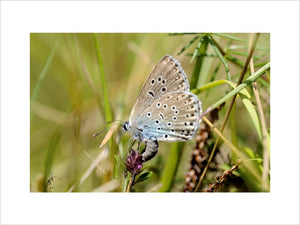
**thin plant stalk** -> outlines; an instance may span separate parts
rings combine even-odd
[[[92,91],[93,94],[96,99],[97,103],[99,107],[99,109],[102,113],[103,110],[101,106],[101,100],[95,86],[92,81],[90,74],[87,67],[83,56],[82,53],[81,49],[79,45],[77,36],[75,34],[75,42],[77,50],[79,56],[80,62],[84,77],[87,82],[87,83]]]
[[[39,76],[38,80],[35,86],[35,88],[32,95],[32,101],[35,101],[37,95],[40,89],[42,81],[43,81],[48,71],[54,56],[56,50],[58,46],[58,43],[57,43],[54,48],[53,48],[46,61]]]
[[[259,34],[256,34],[253,42],[252,43],[249,53],[244,66],[240,75],[239,79],[237,83],[237,86],[240,85],[245,75],[251,58],[255,49],[256,44],[259,36]],[[195,192],[198,192],[200,189],[202,183],[212,159],[214,156],[220,138],[218,137],[214,145],[207,164],[202,173],[198,183],[195,189]],[[232,108],[234,103],[237,96],[237,92],[233,97],[227,110],[220,131],[222,133],[225,127],[230,114]]]
[[[258,112],[260,118],[261,124],[262,134],[263,154],[263,163],[262,180],[264,188],[262,189],[266,189],[267,184],[268,180],[269,160],[269,151],[270,151],[268,142],[268,138],[266,122],[265,117],[263,112],[263,108],[261,102],[259,93],[257,87],[256,81],[254,81],[252,87],[253,85],[253,90],[256,100]],[[250,63],[250,69],[252,75],[254,72],[254,65],[252,57]]]
[[[220,139],[230,147],[233,152],[238,158],[239,159],[243,161],[243,162],[247,160],[247,161],[249,160],[247,156],[227,139],[210,121],[205,117],[203,117],[204,122],[208,124],[213,131],[217,134]],[[248,169],[253,175],[257,180],[262,181],[261,175],[257,173],[254,167],[250,164],[249,164],[245,166],[249,168]]]
[[[131,192],[132,187],[134,183],[135,177],[135,176],[131,174],[128,184],[126,191],[127,192]]]
[[[270,67],[270,63],[267,63],[267,64],[258,70],[252,75],[245,80],[242,84],[238,85],[231,91],[215,103],[209,107],[205,111],[202,115],[206,115],[207,113],[221,105],[223,103],[231,97],[237,94],[243,89],[256,80],[264,74],[266,70],[268,70]],[[214,83],[207,84],[197,89],[192,90],[191,92],[195,94],[198,94],[204,90],[213,86],[216,86],[220,84],[224,83],[224,80],[220,80],[213,82]]]
[[[207,37],[209,42],[217,55],[218,56],[220,60],[223,64],[224,65],[227,77],[227,78],[230,82],[231,80],[230,70],[228,64],[223,56],[223,55],[227,54],[224,51],[211,36],[208,35]]]
[[[203,64],[204,58],[205,57],[201,55],[207,54],[206,53],[208,46],[208,42],[206,36],[202,36],[198,43],[199,44],[200,44],[198,52],[199,52],[199,54],[196,59],[195,67],[191,78],[190,85],[190,89],[192,89],[196,88],[199,81],[200,76],[200,72]]]
[[[179,143],[174,143],[170,151],[166,164],[162,173],[162,176],[160,181],[161,185],[160,189],[159,187],[159,192],[166,192],[170,191],[173,185],[174,181],[178,168],[182,154],[185,143],[183,142],[177,142]]]
[[[99,74],[100,76],[103,93],[103,95],[105,115],[106,122],[114,120],[113,119],[112,112],[110,106],[108,94],[107,88],[105,75],[104,70],[103,62],[98,39],[97,34],[93,34],[94,38],[94,41],[96,48],[97,62],[99,70]]]

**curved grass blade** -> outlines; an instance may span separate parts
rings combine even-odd
[[[96,34],[93,34],[94,38],[94,41],[96,49],[97,60],[101,82],[103,93],[103,97],[105,109],[104,108],[106,122],[108,121],[112,121],[113,119],[112,111],[111,110],[108,95],[106,81],[104,70],[104,69],[101,52],[100,49],[99,42],[98,38]]]
[[[249,114],[254,124],[254,126],[256,130],[260,140],[262,140],[262,136],[260,128],[260,124],[257,113],[254,106],[253,105],[250,100],[251,96],[247,90],[245,89],[241,89],[239,93],[238,91],[238,94],[241,98],[243,103]],[[218,86],[222,84],[228,84],[234,89],[236,88],[236,84],[232,82],[225,80],[219,80],[210,83],[204,86],[202,90],[210,89],[214,87]]]
[[[246,56],[249,54],[246,52],[234,51],[230,51],[230,54],[237,55]],[[253,59],[256,60],[260,60],[263,58],[259,56],[254,56],[253,54]]]
[[[204,58],[203,56],[198,56],[197,57],[195,67],[191,78],[190,87],[192,89],[196,88],[198,83],[199,78]],[[206,36],[203,36],[200,41],[201,41],[201,45],[198,52],[201,54],[206,54],[207,49],[208,45],[208,42]]]
[[[185,143],[183,142],[178,142],[173,144],[168,156],[168,158],[164,168],[160,182],[162,186],[161,187],[159,190],[159,192],[166,192],[170,191],[173,185],[174,181],[178,168],[182,153],[184,146]]]
[[[47,73],[53,59],[54,55],[55,52],[59,44],[60,43],[56,43],[56,44],[49,55],[42,69],[37,82],[31,98],[32,101],[35,101],[38,91],[39,92],[41,85],[41,84]]]
[[[218,101],[212,105],[206,110],[210,111],[216,108],[230,98],[241,91],[243,89],[251,83],[256,80],[264,74],[266,70],[268,70],[270,67],[270,63],[267,63],[267,64],[258,70],[253,74],[247,78],[244,82],[237,86],[235,89],[231,91]],[[225,83],[228,81],[224,80],[219,80],[205,85],[197,89],[192,90],[191,92],[195,94],[199,94],[201,92],[214,86],[216,86],[220,84],[221,83]],[[203,114],[207,113],[208,112],[204,112]]]
[[[236,65],[242,68],[244,65],[244,63],[238,59],[232,56],[228,55],[226,55],[225,58]]]
[[[238,148],[229,141],[223,134],[223,133],[214,126],[213,125],[206,117],[203,117],[204,122],[208,124],[211,128],[218,136],[219,138],[223,140],[226,144],[232,151],[237,157],[239,159],[240,159],[245,162],[250,160],[251,158]],[[261,177],[261,173],[257,168],[257,167],[252,164],[254,163],[244,163],[245,168],[248,174],[248,176],[251,175],[256,181],[256,183],[261,183],[262,179]]]
[[[99,147],[100,148],[101,148],[109,141],[113,134],[114,133],[117,131],[118,127],[119,126],[115,126],[120,124],[118,123],[116,124],[113,124],[110,128],[106,134]]]
[[[181,54],[189,47],[201,36],[203,35],[198,35],[195,37],[182,48],[179,53],[176,54],[179,55]]]
[[[197,55],[198,57],[198,53],[200,49],[202,43],[204,39],[203,40],[202,36],[197,44],[196,48],[190,61],[191,64],[193,60],[194,60]]]
[[[209,42],[219,58],[223,64],[224,65],[227,77],[228,80],[231,81],[231,77],[229,67],[224,57],[223,56],[223,55],[218,47],[215,43],[211,36],[207,36]]]
[[[47,180],[48,182],[47,178],[50,176],[53,163],[54,159],[54,156],[57,149],[58,144],[60,139],[61,133],[61,126],[58,126],[58,127],[54,133],[53,134],[49,142],[45,160],[44,177],[44,192],[47,192],[48,185]]]
[[[247,42],[246,41],[240,38],[230,35],[222,33],[211,33],[211,35],[213,35],[225,38],[232,40],[243,42]]]

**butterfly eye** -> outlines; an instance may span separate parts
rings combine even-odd
[[[127,122],[123,123],[122,128],[124,131],[128,131],[129,129],[129,124],[130,123]]]

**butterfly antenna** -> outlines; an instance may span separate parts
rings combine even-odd
[[[116,122],[121,122],[122,123],[124,121],[120,120],[113,120],[115,121],[110,121],[106,122],[106,124],[110,124]]]
[[[101,131],[94,134],[93,133],[93,137],[95,137],[107,130],[109,128],[106,128]]]

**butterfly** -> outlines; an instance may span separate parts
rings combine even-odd
[[[142,153],[143,161],[147,161],[153,158],[158,151],[158,141],[174,142],[190,140],[198,129],[201,118],[202,109],[200,101],[197,96],[190,92],[189,87],[189,83],[186,75],[178,60],[166,54],[155,66],[145,82],[133,107],[128,121],[122,124],[122,130],[129,132],[132,136],[134,141],[138,140],[138,144],[144,142],[146,147],[144,152]]]

